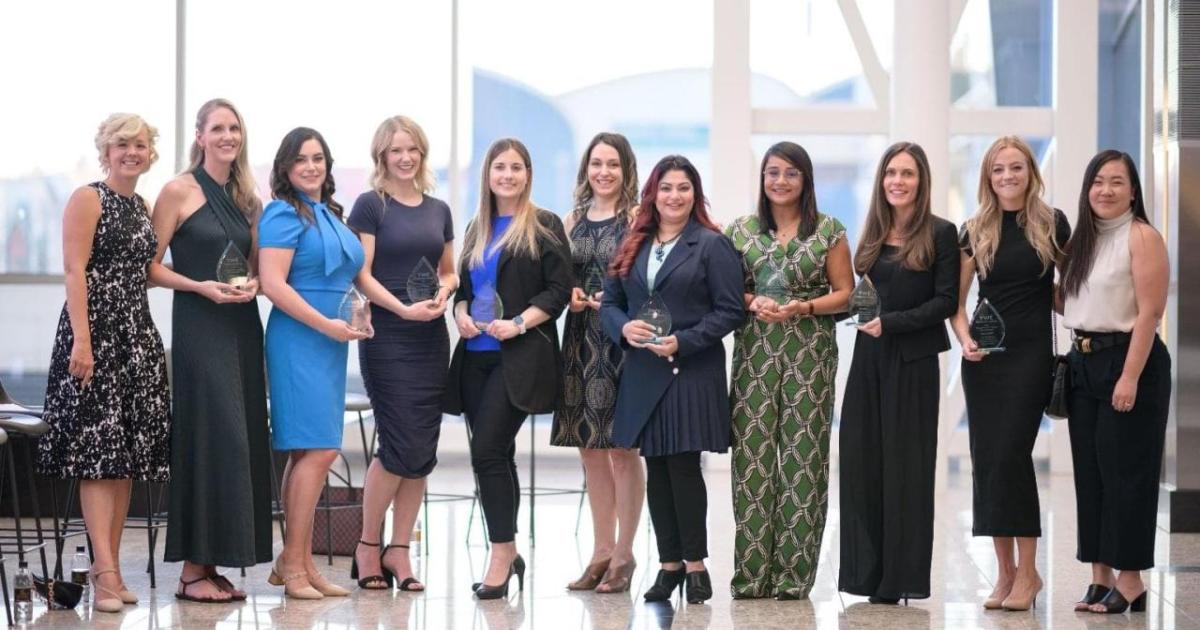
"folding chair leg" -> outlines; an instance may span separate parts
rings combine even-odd
[[[42,575],[48,575],[48,566],[45,547],[46,540],[41,521],[42,513],[33,471],[33,457],[29,438],[21,439],[26,456],[27,462],[30,467],[28,477],[29,496],[32,507],[41,563]]]
[[[146,511],[146,523],[148,539],[149,554],[147,560],[147,570],[150,576],[150,585],[152,589],[156,589],[156,575],[154,558],[156,538],[156,531],[153,524],[155,505],[152,499],[152,491],[151,482],[145,482],[146,503],[145,507]]]
[[[6,569],[3,555],[0,553],[0,589],[3,593],[3,597],[8,627],[14,626],[9,593],[9,589],[6,576]],[[0,471],[0,477],[4,474]]]

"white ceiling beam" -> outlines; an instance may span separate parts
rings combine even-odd
[[[757,108],[752,110],[752,128],[754,134],[831,134],[840,135],[877,134],[886,135],[889,131],[889,122],[886,110],[870,109],[857,109],[842,107],[823,107],[815,106],[790,109],[775,109]]]
[[[855,0],[838,0],[838,5],[859,59],[868,85],[872,92],[875,104],[881,111],[888,111],[890,94],[888,73],[883,67],[869,34]]]

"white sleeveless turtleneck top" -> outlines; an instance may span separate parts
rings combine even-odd
[[[1134,215],[1132,209],[1113,219],[1095,219],[1098,230],[1094,263],[1088,276],[1077,295],[1065,299],[1063,323],[1067,329],[1095,332],[1132,332],[1137,314],[1137,308],[1133,282],[1129,241]]]

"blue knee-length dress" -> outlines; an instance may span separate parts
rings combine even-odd
[[[337,341],[295,319],[276,306],[271,311],[266,330],[266,358],[270,397],[270,409],[273,445],[276,450],[341,447],[345,397],[348,344]],[[341,301],[364,262],[364,254],[358,239],[325,204],[304,199],[313,209],[315,222],[304,222],[293,206],[281,200],[272,201],[263,211],[258,230],[260,248],[278,248],[295,250],[286,282],[306,301],[326,317],[336,318]]]

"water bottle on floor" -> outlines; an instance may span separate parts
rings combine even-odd
[[[77,546],[71,565],[71,574],[70,578],[73,583],[81,585],[83,590],[80,602],[86,605],[90,602],[90,591],[91,591],[89,578],[90,572],[90,564],[89,557],[84,546]]]
[[[18,570],[15,575],[13,583],[15,608],[15,622],[19,625],[31,622],[33,618],[33,580],[26,561],[20,561]]]
[[[414,524],[410,542],[411,559],[414,576],[420,576],[422,553],[423,538],[420,518]]]

